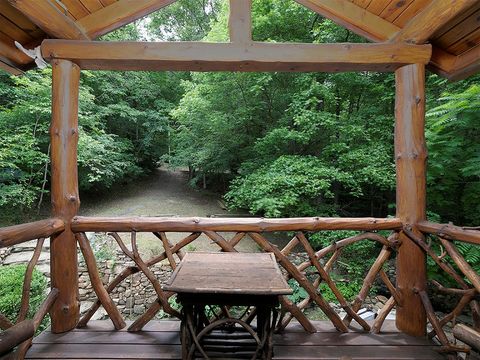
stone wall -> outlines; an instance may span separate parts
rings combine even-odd
[[[157,298],[155,290],[143,273],[137,273],[130,276],[115,288],[111,294],[111,298],[126,319],[136,318],[138,315],[143,314],[150,304],[154,302]],[[102,260],[97,262],[100,275],[105,285],[111,282],[122,270],[135,264],[128,257],[118,250],[112,260]],[[87,269],[82,257],[79,264],[79,290],[82,312],[86,311],[93,303],[96,299],[96,296],[91,285]],[[167,261],[164,261],[151,267],[152,271],[162,284],[166,282],[173,273]],[[95,318],[102,318],[105,314],[101,308],[95,316]]]

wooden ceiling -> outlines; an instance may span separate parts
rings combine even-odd
[[[301,4],[374,42],[387,42],[430,43],[434,46],[430,69],[452,80],[464,79],[480,70],[480,0],[293,0]],[[16,74],[33,67],[31,59],[15,48],[14,41],[17,41],[27,48],[37,47],[45,38],[53,38],[83,40],[92,40],[174,2],[176,0],[0,0],[0,68]]]

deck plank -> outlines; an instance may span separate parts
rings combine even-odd
[[[348,333],[344,334],[334,333],[316,333],[312,334],[295,332],[288,333],[275,335],[275,344],[280,345],[297,345],[301,346],[318,345],[329,345],[344,346],[367,345],[426,346],[430,345],[426,339],[420,338],[414,338],[404,334],[396,334],[392,333],[382,334],[370,334]],[[116,344],[120,343],[137,344],[152,344],[156,345],[169,344],[179,345],[180,343],[178,332],[164,332],[142,332],[138,333],[118,332],[72,332],[61,334],[52,334],[46,332],[38,336],[35,340],[35,344]]]
[[[93,321],[87,328],[79,329],[63,334],[52,334],[47,330],[35,338],[33,346],[27,354],[27,359],[123,359],[181,359],[181,352],[179,336],[179,321],[152,321],[146,327],[146,331],[131,333],[125,330],[115,331],[110,321]],[[400,360],[415,359],[423,360],[428,359],[434,360],[445,358],[435,351],[435,346],[425,339],[421,338],[414,338],[398,332],[395,327],[393,322],[386,322],[387,332],[377,335],[367,333],[355,332],[345,334],[337,333],[328,322],[313,322],[319,332],[312,334],[308,334],[302,331],[298,323],[289,324],[284,334],[275,334],[275,359],[319,359],[339,359],[343,357],[350,359],[396,359]]]

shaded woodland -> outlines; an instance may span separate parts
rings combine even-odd
[[[253,214],[277,217],[288,216],[384,216],[394,214],[395,174],[393,155],[394,94],[393,75],[371,72],[335,74],[311,73],[297,74],[275,73],[86,72],[82,74],[80,102],[79,181],[83,193],[101,193],[115,184],[133,180],[160,165],[190,169],[192,186],[209,188],[222,193],[230,209],[244,209]],[[431,219],[473,225],[479,222],[480,170],[480,146],[477,140],[480,97],[479,76],[452,84],[430,73],[427,80],[427,138],[429,151],[428,198]],[[49,197],[48,125],[50,120],[50,69],[42,71],[32,71],[21,77],[0,74],[0,203],[2,222],[7,223],[34,218],[37,211]],[[221,41],[227,38],[227,3],[219,0],[200,2],[190,0],[179,2],[105,37],[110,40],[198,40]],[[253,3],[253,35],[255,40],[298,42],[363,42],[361,38],[291,1],[260,0]]]

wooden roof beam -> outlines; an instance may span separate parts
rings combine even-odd
[[[0,56],[4,57],[13,62],[20,65],[24,65],[28,64],[33,61],[32,58],[31,58],[15,47],[1,40],[0,41]]]
[[[478,0],[458,0],[454,1],[450,0],[433,0],[428,6],[409,21],[403,29],[392,37],[391,41],[396,42],[400,42],[401,41],[410,43],[421,44],[426,42],[445,24],[449,21],[462,13],[472,6],[477,3]]]
[[[103,35],[134,21],[177,1],[175,0],[120,0],[89,15],[78,20],[77,23],[80,27],[84,28],[89,37],[93,39]]]
[[[351,31],[372,41],[379,42],[387,40],[398,32],[401,29],[395,25],[347,0],[294,0],[298,3],[346,28]]]
[[[347,0],[295,0],[296,2],[329,19],[359,35],[364,37],[369,40],[376,42],[388,41],[389,39],[393,39],[401,33],[401,28]],[[448,78],[456,79],[455,70],[455,64],[458,62],[457,57],[442,50],[434,46],[431,61],[429,65],[429,69]],[[446,21],[445,19],[462,10],[459,10],[468,3],[474,3],[476,0],[460,0],[453,5],[451,0],[436,0],[431,4],[440,5],[440,2],[452,5],[442,15],[442,23]]]
[[[252,42],[252,25],[251,12],[252,0],[230,0],[229,32],[231,42]]]
[[[464,53],[461,55],[457,56],[451,74],[447,74],[447,78],[452,81],[462,80],[468,77],[477,73],[480,69],[480,45],[477,46]]]
[[[19,75],[23,74],[23,71],[16,66],[16,65],[12,63],[7,59],[0,56],[0,70],[3,70],[13,75]]]
[[[81,27],[72,19],[65,14],[53,3],[49,0],[7,0],[11,5],[21,12],[40,28],[49,35],[56,38],[78,40],[89,40],[89,38]]]
[[[45,40],[42,44],[42,55],[46,60],[61,59],[69,60],[77,64],[83,69],[110,70],[140,70],[215,71],[296,71],[307,72],[311,71],[330,72],[359,71],[393,71],[397,68],[406,64],[417,63],[428,64],[431,54],[431,45],[391,44],[285,44],[253,42],[249,43],[163,42],[99,42],[56,40]]]

